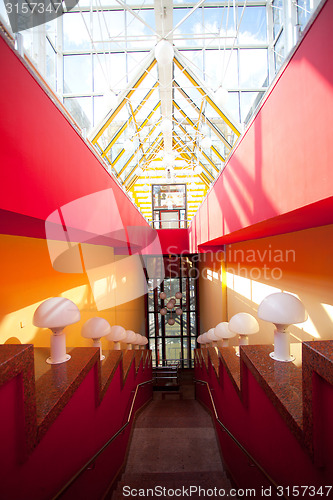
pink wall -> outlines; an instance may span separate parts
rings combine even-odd
[[[279,76],[258,113],[236,146],[224,169],[193,220],[189,231],[191,251],[195,251],[202,244],[219,244],[292,231],[331,223],[333,219],[333,199],[332,195],[333,173],[331,166],[333,147],[331,132],[333,128],[333,61],[325,47],[332,46],[331,21],[333,17],[333,0],[328,0],[291,59]]]

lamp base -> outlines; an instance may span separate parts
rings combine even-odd
[[[270,353],[270,356],[273,360],[283,362],[291,362],[295,360],[295,356],[291,355],[286,359],[282,359],[276,356],[274,351]]]
[[[70,359],[71,359],[71,355],[67,354],[66,354],[64,358],[64,359],[57,361],[52,361],[51,357],[47,358],[46,361],[49,364],[60,364],[66,362]]]

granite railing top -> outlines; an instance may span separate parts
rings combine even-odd
[[[208,371],[210,362],[217,376],[220,376],[221,365],[225,368],[238,395],[241,399],[245,398],[243,366],[247,367],[264,391],[295,436],[308,451],[313,455],[313,447],[312,385],[312,378],[314,371],[333,386],[333,340],[304,342],[302,346],[302,365],[298,366],[292,362],[285,363],[273,360],[268,354],[273,350],[273,345],[254,345],[240,346],[240,357],[237,356],[234,347],[218,348],[210,347],[197,350],[196,360],[204,364]]]

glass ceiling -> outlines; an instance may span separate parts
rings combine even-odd
[[[151,184],[187,183],[187,220],[191,219],[212,183],[217,177],[237,140],[289,52],[297,41],[318,1],[314,0],[224,0],[216,2],[207,0],[80,0],[76,7],[59,18],[46,24],[21,32],[25,52],[61,100],[86,137],[90,140],[103,159],[106,169],[115,176],[147,219],[152,221]],[[0,17],[6,28],[10,29],[4,3],[0,0]],[[162,51],[161,60],[155,57],[155,47],[162,39],[168,48]]]

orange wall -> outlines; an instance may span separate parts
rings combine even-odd
[[[296,294],[304,304],[309,315],[309,319],[305,324],[290,326],[289,331],[302,340],[323,339],[333,339],[333,263],[332,259],[333,251],[333,226],[330,225],[277,236],[228,245],[226,251],[227,314],[229,319],[236,313],[242,311],[251,313],[255,315],[259,304],[264,297],[277,291],[283,291]],[[259,320],[260,326],[260,332],[251,339],[250,343],[272,343],[274,328],[272,324]]]
[[[200,316],[199,333],[201,334],[216,326],[220,322],[225,321],[226,315],[225,271],[224,258],[224,253],[222,250],[217,252],[210,252],[199,254],[199,297],[199,310]]]
[[[83,323],[91,317],[98,316],[105,318],[112,324],[119,324],[138,333],[145,334],[145,312],[144,297],[138,298],[114,308],[98,311],[96,305],[88,278],[86,274],[62,273],[54,270],[50,261],[46,240],[42,239],[17,236],[0,235],[0,268],[2,284],[0,294],[0,342],[3,343],[11,337],[16,337],[23,343],[32,343],[36,346],[50,346],[50,335],[48,330],[38,329],[32,325],[32,317],[37,306],[45,299],[55,296],[63,296],[75,302],[81,311],[81,321],[66,328],[68,346],[80,346],[91,345],[90,341],[82,338],[80,332]],[[107,347],[109,342],[104,341],[102,346]]]
[[[281,235],[236,243],[225,247],[224,264],[220,250],[218,257],[212,258],[207,254],[201,254],[199,291],[200,301],[200,334],[214,326],[220,321],[229,321],[232,316],[239,312],[247,312],[257,317],[258,304],[268,295],[280,291],[296,294],[304,304],[309,316],[307,323],[290,326],[289,331],[298,338],[291,337],[292,343],[300,340],[333,339],[333,260],[333,226],[329,225]],[[260,332],[249,339],[250,343],[255,344],[273,343],[274,324],[259,320]],[[207,272],[211,273],[212,279],[207,279]],[[233,339],[232,343],[237,345],[237,339]]]

